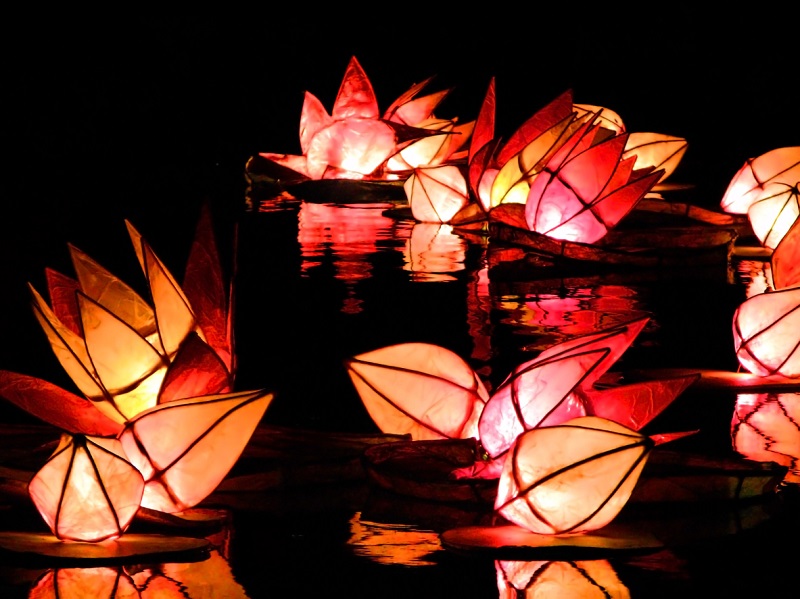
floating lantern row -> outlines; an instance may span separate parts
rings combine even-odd
[[[149,286],[152,305],[79,249],[69,246],[77,278],[46,270],[50,303],[31,286],[33,309],[59,362],[83,395],[78,395],[36,377],[0,370],[0,396],[64,432],[58,447],[29,483],[28,494],[55,536],[65,540],[96,541],[119,537],[127,528],[140,506],[173,514],[192,507],[209,495],[234,465],[274,396],[265,390],[232,392],[235,364],[231,308],[233,284],[225,288],[208,210],[205,206],[197,228],[182,287],[130,223],[125,223]]]
[[[791,378],[800,378],[800,263],[797,256],[800,251],[800,222],[798,218],[797,187],[799,180],[791,187],[773,180],[782,177],[800,177],[800,161],[800,147],[798,147],[775,150],[746,163],[729,185],[726,200],[733,206],[741,206],[744,201],[750,202],[747,212],[754,231],[765,246],[772,249],[769,263],[768,280],[763,291],[751,294],[736,310],[733,317],[733,341],[737,359],[742,368],[753,374],[764,376],[776,375]],[[777,187],[789,190],[779,201],[770,193]],[[740,201],[734,201],[734,194],[741,191]],[[774,181],[762,184],[756,183],[767,179]]]
[[[300,121],[300,155],[263,152],[258,155],[280,168],[294,172],[298,180],[343,179],[395,180],[407,175],[409,170],[420,166],[442,164],[459,158],[459,153],[471,135],[474,122],[459,123],[457,119],[442,119],[435,116],[434,111],[449,93],[450,89],[418,96],[433,78],[414,85],[381,113],[372,84],[356,57],[351,57],[330,114],[315,95],[305,92]]]
[[[684,434],[645,437],[638,432],[700,376],[692,375],[601,389],[595,385],[643,329],[648,319],[644,318],[557,344],[517,369],[492,393],[464,360],[446,348],[424,343],[403,343],[360,354],[344,361],[347,371],[370,416],[383,432],[410,435],[413,440],[477,439],[487,458],[452,473],[455,478],[499,478],[495,508],[505,518],[536,533],[555,534],[591,530],[607,525],[627,501],[652,446]],[[554,512],[547,514],[548,504]]]

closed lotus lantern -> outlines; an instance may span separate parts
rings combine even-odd
[[[790,185],[782,183],[773,183],[766,185],[758,198],[749,207],[747,211],[748,220],[754,233],[765,247],[775,249],[785,235],[800,215],[800,177],[797,183]]]
[[[118,440],[64,433],[58,446],[46,463],[29,482],[28,492],[39,512],[55,536],[62,540],[93,542],[117,538],[127,529],[139,508],[144,490],[144,480],[140,472],[125,458]]]
[[[414,218],[418,221],[425,223],[449,223],[454,216],[469,203],[469,198],[466,180],[458,167],[454,165],[444,165],[435,167],[415,168],[404,183],[403,187]]]
[[[534,533],[551,535],[588,532],[602,528],[615,518],[627,502],[656,443],[654,439],[603,418],[588,416],[572,419],[557,425],[540,427],[521,434],[515,441],[504,464],[498,484],[495,510],[507,520]]]
[[[788,146],[774,149],[746,161],[735,174],[729,183],[720,203],[722,209],[726,212],[734,214],[746,214],[752,204],[764,196],[766,187],[773,183],[780,183],[790,186],[796,185],[800,179],[800,146]]]
[[[760,376],[778,375],[791,378],[800,377],[800,287],[794,286],[758,294],[747,299],[736,309],[733,319],[733,337],[736,356],[741,366],[750,373]]]

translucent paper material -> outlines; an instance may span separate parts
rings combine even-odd
[[[738,361],[747,371],[760,376],[779,375],[792,378],[800,378],[800,287],[791,287],[754,295],[743,302],[734,313],[733,322],[733,333],[734,347]]]
[[[609,420],[590,416],[571,420],[561,425],[533,429],[518,437],[507,458],[499,481],[495,509],[504,518],[532,532],[542,534],[561,534],[586,532],[602,528],[613,520],[628,501],[654,444],[649,438]]]
[[[630,132],[622,158],[625,159],[636,156],[635,167],[640,169],[649,167],[662,170],[662,174],[657,183],[662,182],[672,174],[680,163],[688,147],[688,142],[684,138],[664,134],[648,132]]]
[[[158,406],[139,415],[128,423],[119,438],[128,458],[143,474],[146,483],[141,506],[169,513],[179,512],[194,506],[208,496],[228,473],[240,456],[274,396],[266,391],[248,391],[175,400]]]
[[[720,203],[723,211],[735,214],[746,214],[752,204],[763,196],[766,186],[772,183],[781,183],[791,186],[796,185],[800,179],[800,146],[791,146],[774,149],[758,156],[747,160],[744,164],[735,174],[728,185]]]
[[[775,289],[782,289],[800,284],[800,219],[796,219],[773,251],[770,261],[773,285]]]
[[[468,192],[466,180],[458,167],[450,165],[433,167],[416,168],[404,183],[403,187],[414,218],[418,221],[425,223],[448,223],[468,202]]]
[[[794,186],[779,183],[775,183],[765,186],[758,199],[751,204],[747,211],[748,220],[754,233],[765,247],[774,250],[800,215],[800,178]]]
[[[631,596],[629,591],[619,578],[613,567],[607,560],[561,561],[507,561],[499,560],[495,562],[499,599],[556,599],[560,597],[579,599],[627,599]]]
[[[346,360],[345,365],[352,381],[371,418],[383,432],[395,434],[409,434],[415,440],[477,437],[477,422],[488,396],[486,388],[468,364],[456,354],[445,348],[425,343],[408,343],[390,346],[361,354]]]
[[[128,527],[139,508],[144,489],[144,481],[139,471],[124,458],[120,443],[116,440],[64,434],[56,450],[43,467],[34,475],[28,486],[28,491],[37,509],[55,536],[63,540],[95,542],[119,537]]]
[[[628,137],[626,133],[608,138],[598,126],[585,125],[564,143],[546,165],[546,171],[536,178],[532,185],[525,204],[525,219],[529,230],[558,239],[591,244],[602,238],[626,216],[660,179],[663,171],[650,168],[634,169],[635,157],[624,158],[623,154]]]

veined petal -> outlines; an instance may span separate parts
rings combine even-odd
[[[377,100],[371,83],[358,60],[352,56],[346,70],[331,112],[333,119],[337,120],[353,118],[376,119],[380,117]]]

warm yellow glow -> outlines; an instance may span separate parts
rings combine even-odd
[[[404,190],[413,215],[417,221],[429,223],[448,223],[468,202],[468,192],[466,180],[458,167],[450,165],[432,167],[416,168],[404,183]]]

